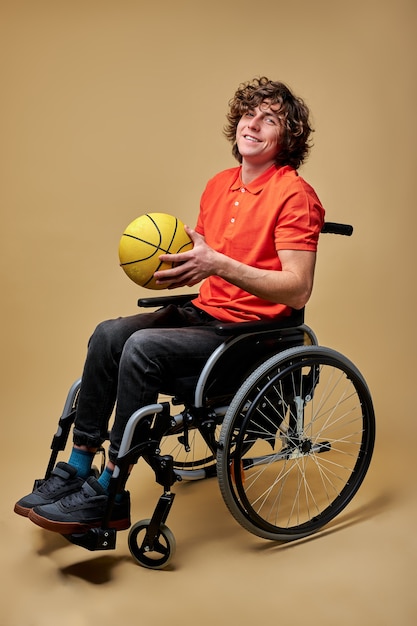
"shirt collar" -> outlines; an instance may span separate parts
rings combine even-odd
[[[248,184],[244,185],[241,179],[241,175],[242,167],[238,167],[236,180],[232,184],[230,188],[232,192],[243,188],[249,192],[253,194],[257,194],[263,189],[265,185],[275,173],[279,172],[279,175],[283,175],[289,169],[289,166],[285,166],[277,168],[275,165],[272,165],[259,176]]]

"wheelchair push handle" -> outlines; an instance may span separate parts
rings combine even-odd
[[[326,234],[334,234],[338,235],[351,236],[353,232],[353,227],[352,225],[333,222],[328,222],[326,221],[322,228],[321,233]]]

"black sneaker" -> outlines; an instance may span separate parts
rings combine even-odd
[[[54,503],[36,507],[29,512],[29,519],[36,524],[44,528],[64,535],[87,532],[91,528],[97,527],[101,525],[106,510],[108,499],[108,494],[94,477],[89,477],[83,484],[81,490],[75,493],[68,495]],[[130,527],[130,492],[124,491],[120,502],[115,502],[109,523],[109,527],[118,530],[124,530]]]
[[[84,481],[84,479],[77,476],[77,470],[72,466],[64,462],[59,462],[51,473],[51,476],[37,488],[36,488],[29,494],[20,499],[15,505],[14,510],[17,514],[28,517],[30,510],[36,506],[50,504],[54,503],[66,495],[79,491]]]

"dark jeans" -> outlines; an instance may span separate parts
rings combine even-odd
[[[218,321],[189,304],[181,307],[170,305],[158,311],[100,322],[90,340],[77,405],[77,411],[74,428],[74,444],[98,447],[108,436],[109,421],[116,403],[115,418],[110,435],[109,458],[114,462],[117,456],[126,423],[135,410],[158,401],[158,393],[171,388],[173,377],[198,376],[212,351],[223,341],[212,328]]]

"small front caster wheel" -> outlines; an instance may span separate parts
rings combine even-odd
[[[167,565],[175,554],[176,546],[175,538],[172,532],[166,525],[162,524],[156,537],[149,537],[148,531],[151,521],[149,518],[135,523],[130,530],[128,540],[129,549],[134,559],[142,566],[153,569],[161,569]]]

